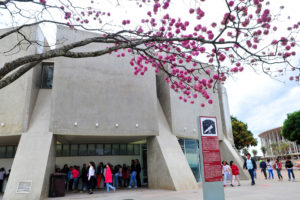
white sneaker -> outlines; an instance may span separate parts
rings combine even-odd
[[[113,190],[114,190],[115,193],[116,191],[116,187],[115,186]]]

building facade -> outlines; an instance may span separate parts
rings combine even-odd
[[[177,94],[171,90],[164,80],[164,74],[156,74],[151,70],[142,77],[133,75],[133,71],[129,65],[130,57],[119,58],[109,55],[98,57],[81,59],[57,58],[42,63],[31,70],[18,80],[0,91],[0,150],[0,165],[11,171],[3,198],[5,200],[30,199],[43,199],[48,195],[50,174],[54,172],[55,167],[62,168],[64,164],[81,166],[90,161],[117,164],[130,164],[131,159],[140,159],[142,166],[142,182],[150,188],[177,190],[184,190],[197,188],[197,181],[201,181],[199,158],[197,124],[197,117],[202,116],[211,116],[217,118],[217,126],[222,160],[234,160],[242,169],[242,159],[234,148],[229,109],[225,89],[220,85],[217,92],[210,94],[215,104],[202,108],[198,105],[186,104],[179,100]],[[57,47],[97,35],[89,32],[74,30],[63,27],[57,27]],[[0,64],[18,57],[45,51],[41,46],[32,46],[25,48],[13,55],[1,55]],[[22,29],[23,34],[27,34],[35,40],[46,43],[41,30],[37,27]],[[19,39],[16,35],[11,35],[0,48],[1,52],[10,47],[10,41]],[[78,49],[84,51],[95,50],[104,44],[91,44]],[[27,184],[29,192],[19,193],[15,191],[22,184]],[[241,178],[249,178],[245,171],[241,170]]]
[[[278,127],[278,128],[271,129],[266,131],[259,134],[259,136],[261,140],[261,146],[267,147],[266,148],[266,152],[265,157],[272,158],[276,158],[274,157],[281,156],[290,155],[297,159],[300,158],[300,146],[295,143],[297,142],[291,142],[284,138],[281,134],[282,127]],[[283,149],[283,144],[289,146],[285,149]]]

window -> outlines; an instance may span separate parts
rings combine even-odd
[[[56,147],[56,156],[59,156],[57,157],[62,156],[62,145],[61,144],[57,144]]]
[[[63,144],[62,148],[63,146],[62,151],[62,156],[69,156],[70,148],[69,150],[69,145],[67,144]]]
[[[133,144],[128,144],[127,147],[127,155],[133,155],[134,153],[134,149]]]
[[[13,158],[14,156],[14,146],[7,146],[6,153],[6,157],[9,158]]]
[[[6,156],[6,146],[0,146],[0,158],[5,158]]]
[[[104,151],[103,144],[97,144],[96,147],[96,155],[104,155]]]
[[[134,147],[134,155],[139,155],[140,153],[140,145],[139,144],[135,144]]]
[[[79,147],[79,156],[87,156],[88,154],[87,148],[87,144],[80,144]]]
[[[70,156],[78,156],[78,145],[77,144],[73,144],[71,145]]]
[[[41,84],[41,88],[46,89],[52,89],[53,80],[54,64],[55,63],[42,63],[42,75]]]
[[[104,144],[104,155],[111,155],[111,144]]]
[[[127,145],[125,144],[120,144],[120,155],[126,155],[127,153],[127,149],[126,151],[127,147],[126,149]]]
[[[120,147],[119,144],[112,144],[112,155],[119,155],[120,151]]]
[[[91,156],[95,155],[96,147],[95,149],[95,144],[88,144],[88,155]]]

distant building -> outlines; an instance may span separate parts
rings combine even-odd
[[[273,143],[274,144],[278,144],[280,147],[280,144],[284,143],[288,143],[289,145],[288,155],[294,156],[296,158],[300,158],[300,146],[295,143],[297,142],[293,142],[289,141],[282,136],[281,133],[282,127],[278,127],[278,128],[271,129],[266,131],[259,134],[259,136],[261,140],[261,145],[266,147],[267,151],[266,152],[265,157],[270,157],[270,158],[278,156],[274,151],[272,148]]]

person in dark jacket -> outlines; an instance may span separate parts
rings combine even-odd
[[[80,177],[82,181],[82,191],[86,191],[87,189],[88,178],[87,173],[88,175],[88,170],[86,164],[85,165],[84,163],[82,168]]]
[[[136,163],[137,173],[136,180],[137,178],[137,186],[140,187],[141,187],[141,180],[140,175],[141,171],[141,167],[140,163],[138,159],[136,159]]]
[[[131,175],[130,182],[130,183],[128,187],[128,188],[132,188],[132,182],[134,181],[135,186],[133,187],[137,188],[137,179],[136,181],[137,167],[136,163],[133,159],[131,162],[130,175]]]
[[[293,166],[294,166],[291,160],[290,161],[291,157],[289,154],[286,159],[285,166],[288,172],[289,181],[291,181],[291,174],[293,178],[293,181],[295,181],[295,178],[293,170]]]
[[[266,170],[267,166],[266,163],[263,159],[260,164],[261,173],[262,171],[265,177],[266,180],[267,178]]]
[[[255,185],[254,176],[254,170],[258,169],[257,168],[257,166],[255,161],[252,157],[251,159],[251,155],[252,154],[248,153],[245,155],[247,156],[244,163],[244,169],[247,169],[248,170],[251,177],[252,181],[251,185]]]

